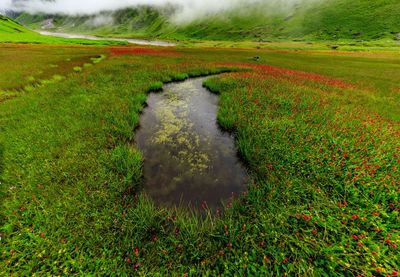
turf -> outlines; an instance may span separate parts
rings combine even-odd
[[[268,50],[131,47],[120,48],[102,48],[108,59],[66,76],[65,80],[40,87],[0,104],[1,256],[0,271],[6,274],[38,274],[173,275],[224,274],[255,275],[378,275],[395,274],[399,269],[399,190],[399,93],[398,54],[390,52],[362,53],[326,51],[274,51]],[[162,82],[226,71],[232,69],[246,68],[245,72],[230,73],[210,79],[205,86],[221,96],[218,121],[222,127],[235,133],[239,152],[247,164],[253,178],[247,192],[228,201],[222,215],[208,213],[202,218],[182,207],[175,210],[156,207],[141,189],[142,158],[134,145],[134,132],[148,92],[159,89]],[[47,54],[68,51],[54,47],[45,50]],[[255,55],[261,56],[259,63],[252,60]],[[40,55],[33,47],[31,56]]]

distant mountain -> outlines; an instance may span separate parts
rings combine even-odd
[[[177,24],[173,19],[175,11],[171,8],[159,9],[144,6],[132,9],[126,9],[115,12],[105,12],[92,16],[71,17],[55,15],[31,15],[24,13],[17,16],[16,20],[33,28],[44,28],[60,31],[88,33],[107,36],[142,37],[154,37],[184,39],[239,40],[253,40],[257,41],[286,39],[295,40],[376,40],[384,38],[400,39],[400,0],[303,0],[302,4],[288,6],[275,1],[271,4],[262,3],[203,17],[187,23]]]
[[[50,36],[45,36],[31,30],[10,18],[4,15],[0,15],[0,43],[6,43],[43,44],[60,44],[64,45],[69,44],[77,45],[75,44],[86,45],[106,45],[123,44],[126,42],[104,41],[100,41],[81,39],[73,39],[61,38]]]

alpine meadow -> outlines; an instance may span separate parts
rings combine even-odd
[[[0,276],[377,276],[398,276],[400,271],[400,2],[396,0],[203,0],[53,0],[4,0],[0,7]]]

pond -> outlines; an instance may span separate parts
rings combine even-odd
[[[162,92],[149,94],[147,105],[141,117],[140,126],[136,134],[136,144],[143,154],[144,158],[144,189],[156,203],[162,206],[175,206],[186,205],[196,208],[207,206],[211,209],[221,207],[222,201],[230,198],[232,194],[236,195],[245,190],[248,179],[246,169],[238,157],[234,141],[234,136],[220,129],[217,122],[218,96],[209,92],[202,85],[206,78],[197,78],[178,83],[173,83],[165,85]]]

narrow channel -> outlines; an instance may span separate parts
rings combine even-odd
[[[248,178],[246,170],[238,157],[233,136],[219,128],[217,121],[218,101],[218,96],[210,92],[202,86],[205,78],[197,78],[178,83],[166,84],[162,92],[149,94],[147,102],[148,105],[141,116],[140,127],[136,134],[136,144],[142,152],[144,157],[144,189],[156,203],[162,206],[188,205],[195,208],[202,207],[206,204],[210,209],[221,207],[221,203],[232,196],[245,190]]]

